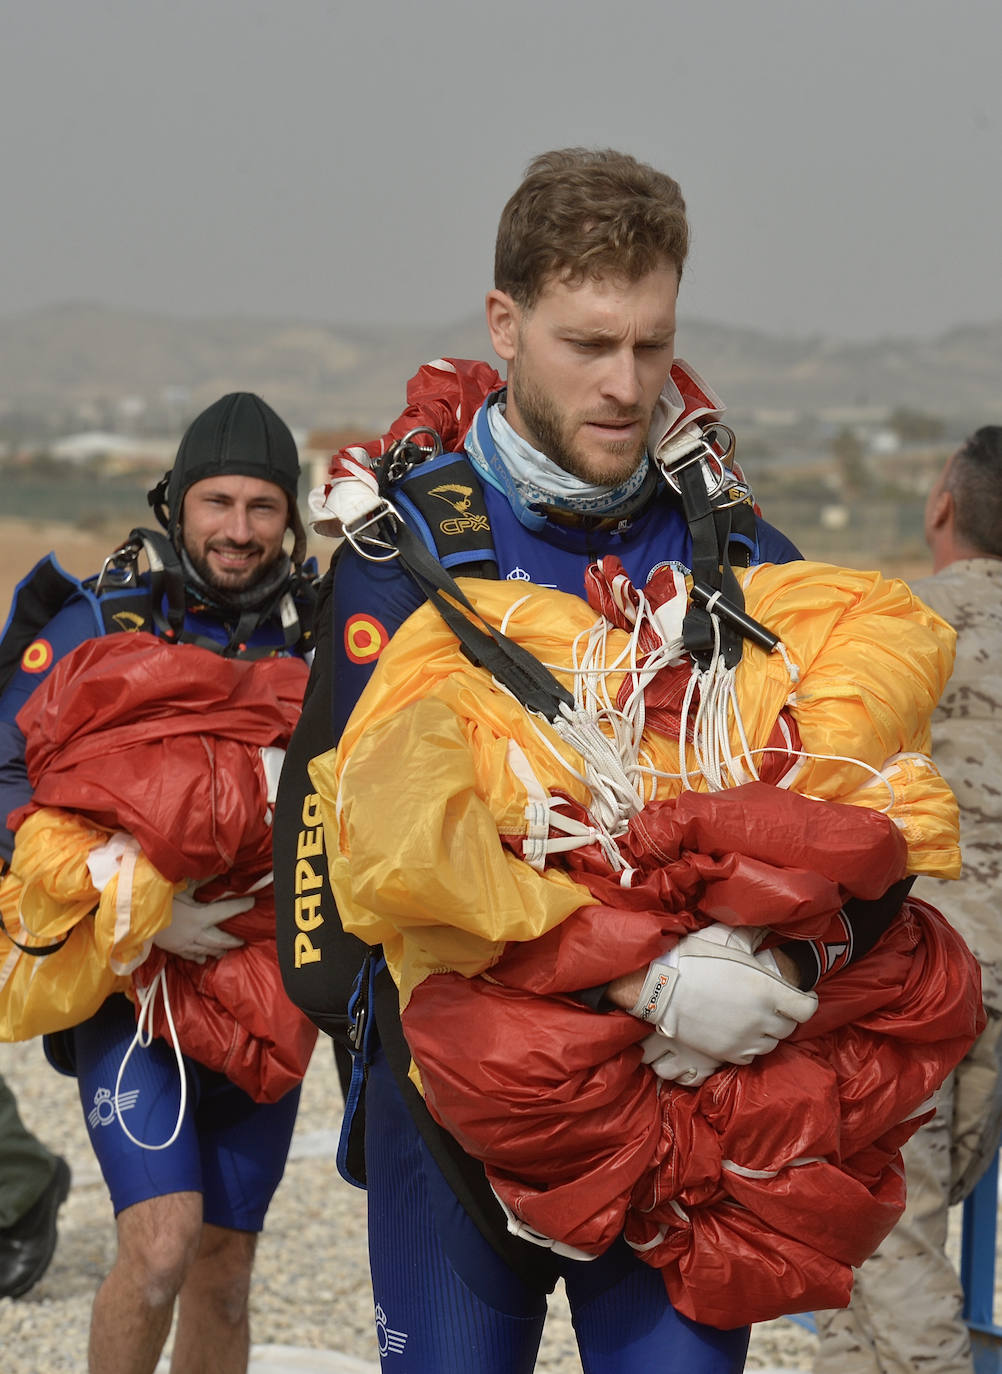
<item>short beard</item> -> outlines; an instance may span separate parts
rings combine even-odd
[[[205,585],[225,598],[229,594],[243,594],[251,590],[270,576],[275,565],[275,560],[258,566],[252,570],[245,580],[237,582],[232,580],[220,578],[213,570],[205,557],[193,554],[190,550],[186,550],[190,562],[200,579]]]
[[[647,448],[646,432],[641,439],[610,443],[604,447],[609,461],[600,466],[572,448],[573,428],[557,410],[550,398],[524,379],[518,367],[513,365],[509,384],[517,398],[519,416],[529,432],[525,437],[542,453],[559,467],[582,482],[602,487],[615,487],[632,475],[641,463]]]

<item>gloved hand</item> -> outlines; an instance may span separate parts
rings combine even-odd
[[[754,948],[762,933],[759,929],[735,928],[717,924],[683,937],[673,949],[651,964],[640,996],[631,1012],[672,1039],[710,1059],[743,1065],[769,1051],[815,1012],[818,1000],[816,994],[794,988],[782,978],[770,953],[754,954]]]
[[[171,923],[153,937],[153,943],[164,950],[197,963],[204,963],[207,957],[217,957],[229,950],[240,947],[245,941],[218,928],[219,924],[238,914],[248,911],[254,904],[254,898],[250,896],[221,899],[210,902],[198,902],[193,888],[185,888],[178,891],[173,898]]]
[[[655,1031],[641,1042],[643,1049],[643,1063],[648,1064],[660,1078],[673,1081],[683,1086],[699,1086],[721,1066],[722,1061],[706,1055],[667,1036],[660,1031]]]

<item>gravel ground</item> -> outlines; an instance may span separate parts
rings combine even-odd
[[[331,1058],[322,1040],[308,1072],[291,1155],[259,1245],[252,1296],[252,1338],[256,1346],[279,1346],[338,1351],[377,1369],[365,1240],[365,1195],[339,1179],[333,1157],[341,1105]],[[109,1201],[86,1135],[74,1081],[50,1071],[37,1041],[21,1045],[0,1044],[0,1071],[16,1094],[23,1120],[48,1146],[68,1159],[74,1174],[70,1195],[60,1213],[60,1241],[48,1273],[24,1299],[0,1301],[0,1365],[4,1374],[58,1374],[85,1369],[90,1306],[98,1285],[114,1260],[115,1236]],[[811,1333],[789,1321],[777,1321],[754,1328],[748,1369],[810,1370],[816,1341]],[[538,1374],[581,1374],[565,1305],[558,1294],[553,1304],[537,1366]]]

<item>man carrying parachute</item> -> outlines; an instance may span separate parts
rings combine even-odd
[[[0,1035],[11,1040],[43,1034],[53,1064],[76,1074],[90,1138],[113,1200],[118,1237],[117,1261],[95,1297],[88,1367],[105,1371],[155,1367],[180,1300],[172,1367],[243,1371],[249,1356],[247,1301],[256,1237],[284,1168],[315,1030],[284,995],[275,956],[270,826],[279,772],[305,689],[314,597],[297,506],[298,455],[291,432],[269,405],[251,393],[232,393],[212,404],[186,430],[173,469],[149,497],[167,533],[136,528],[95,579],[77,584],[49,556],[19,586],[2,645],[8,679],[0,703],[0,769],[9,867],[0,885]]]
[[[896,583],[793,562],[797,549],[759,517],[730,461],[717,398],[673,353],[675,296],[688,242],[683,202],[672,180],[620,154],[567,150],[538,158],[503,213],[487,314],[495,350],[508,364],[507,389],[495,390],[483,366],[441,361],[420,373],[399,432],[453,420],[446,451],[417,464],[406,433],[384,454],[342,454],[312,512],[347,540],[278,806],[310,835],[322,824],[343,929],[371,948],[347,1026],[364,1072],[364,1149],[348,1134],[344,1162],[367,1178],[373,1284],[380,1328],[419,1370],[530,1371],[553,1282],[564,1279],[585,1368],[732,1371],[742,1368],[750,1321],[846,1291],[850,1269],[896,1215],[895,1153],[935,1085],[976,1033],[980,1012],[975,970],[963,945],[934,914],[903,903],[912,873],[956,867],[955,810],[927,757],[929,715],[950,668],[951,632]],[[289,844],[276,847],[280,960],[289,994],[318,1021],[336,1030],[343,964],[352,954],[328,904],[305,911]],[[830,1198],[849,1195],[856,1222],[839,1226]],[[430,412],[415,395],[434,376],[443,390]]]

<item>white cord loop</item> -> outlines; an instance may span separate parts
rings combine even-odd
[[[823,758],[788,744],[753,748],[747,736],[737,692],[737,669],[724,666],[717,619],[713,617],[714,645],[709,665],[702,671],[685,652],[681,630],[687,597],[682,590],[656,607],[622,575],[605,584],[618,610],[631,625],[626,644],[614,655],[610,646],[611,622],[602,615],[571,644],[571,663],[545,665],[572,680],[575,703],[553,721],[553,729],[582,759],[580,773],[553,746],[552,737],[540,723],[531,722],[540,742],[590,791],[589,826],[571,822],[554,810],[562,801],[536,797],[527,804],[526,860],[540,869],[548,856],[599,842],[610,865],[628,886],[631,871],[616,843],[645,804],[656,796],[659,779],[680,782],[684,790],[694,790],[701,783],[712,793],[761,779],[757,761],[765,754],[785,754],[789,767],[775,785],[789,785],[809,758]],[[642,742],[647,721],[644,690],[661,670],[687,667],[689,673],[679,713],[679,774],[667,774],[654,768]],[[787,705],[794,705],[802,670],[782,641],[774,649],[785,665],[790,683]],[[607,676],[624,671],[632,686],[620,694],[621,707],[608,695]],[[895,796],[888,767],[882,772],[859,760],[849,759],[887,788],[889,807]]]
[[[157,1151],[165,1149],[172,1145],[179,1135],[187,1106],[187,1077],[171,1009],[164,968],[161,968],[147,987],[136,986],[140,1009],[136,1032],[123,1058],[117,1074],[113,1098],[115,1114],[121,1128],[131,1142],[144,1150]],[[131,1133],[125,1123],[120,1106],[120,1090],[126,1066],[137,1046],[147,1049],[154,1039],[152,1025],[153,1007],[158,989],[161,993],[180,1080],[180,1095],[178,1115],[174,1129],[169,1138],[160,1144],[150,1144],[140,1140]]]

